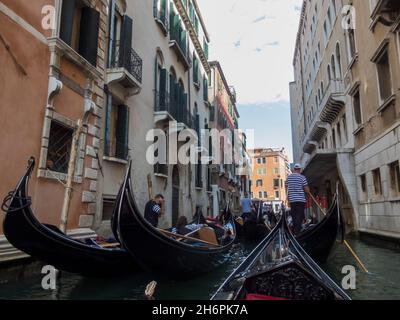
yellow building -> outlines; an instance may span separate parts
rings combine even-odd
[[[288,158],[283,149],[255,149],[249,151],[252,161],[253,172],[252,175],[252,197],[262,199],[262,200],[271,202],[277,207],[282,201],[286,201],[286,197],[285,182],[289,173],[289,165]]]

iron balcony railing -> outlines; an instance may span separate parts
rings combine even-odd
[[[170,97],[169,92],[163,92],[155,91],[155,112],[166,112],[174,119],[179,123],[185,124],[188,128],[194,128],[195,126],[196,120],[194,116],[192,116],[187,106],[183,104],[180,104]]]
[[[124,68],[140,83],[142,83],[143,62],[139,55],[135,51],[134,49],[130,48],[125,48],[122,46],[120,41],[115,41],[113,44],[113,54],[111,64],[111,68]]]

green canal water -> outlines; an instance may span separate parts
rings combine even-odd
[[[41,286],[41,275],[30,277],[14,283],[0,283],[0,299],[42,299],[46,300],[61,299],[66,300],[70,299],[77,300],[93,299],[128,300],[143,299],[143,294],[147,284],[154,279],[158,282],[155,296],[157,300],[207,300],[219,286],[252,250],[253,246],[240,244],[232,250],[230,261],[222,267],[209,274],[184,282],[178,282],[160,279],[150,274],[127,275],[104,279],[92,279],[70,274],[63,273],[58,283],[58,289],[54,291],[44,291]],[[354,299],[400,299],[400,249],[390,248],[379,243],[370,241],[366,242],[352,236],[348,241],[359,255],[371,273],[365,274],[359,269],[355,261],[345,247],[339,244],[334,250],[327,264],[322,267],[339,285],[343,276],[341,271],[344,265],[354,265],[357,271],[356,290],[346,291]]]

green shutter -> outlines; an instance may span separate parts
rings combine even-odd
[[[110,156],[110,146],[111,134],[110,130],[111,124],[112,102],[112,95],[107,93],[106,97],[107,101],[106,106],[106,114],[105,133],[105,154],[106,156]]]
[[[98,65],[97,64],[98,42],[99,36],[100,14],[97,10],[87,7],[83,7],[82,12],[80,29],[79,50],[79,54],[81,55],[89,62],[94,66]]]
[[[116,157],[120,159],[127,159],[128,153],[128,146],[129,124],[129,113],[128,106],[124,105],[120,105],[118,108],[117,118],[116,135]]]
[[[166,69],[162,69],[160,73],[160,78],[159,97],[159,102],[161,110],[166,110],[167,89],[167,71]]]

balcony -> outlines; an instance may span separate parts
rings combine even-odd
[[[185,103],[178,103],[171,100],[167,92],[156,92],[155,97],[155,124],[164,121],[175,121],[179,124],[177,130],[180,131],[187,128],[195,128],[195,120],[189,111]]]
[[[164,7],[158,8],[157,3],[156,1],[153,10],[154,19],[160,27],[165,36],[168,34],[169,26],[169,24],[167,12],[167,8],[166,6]]]
[[[372,12],[371,17],[375,18],[377,15],[384,14],[391,14],[395,17],[397,17],[400,10],[400,2],[397,0],[378,0]]]
[[[346,98],[344,91],[344,83],[342,79],[338,79],[334,80],[331,80],[320,103],[319,110],[321,110],[320,116],[320,120],[327,123],[332,124],[335,120],[344,107],[345,106]]]
[[[143,62],[137,53],[131,48],[126,50],[121,46],[119,40],[113,43],[111,64],[106,73],[106,83],[109,88],[115,85],[119,85],[128,90],[128,96],[131,96],[137,94],[141,91],[142,84],[142,80]]]
[[[187,39],[186,32],[181,29],[182,28],[174,27],[171,24],[170,33],[170,47],[174,50],[177,55],[179,60],[183,65],[186,70],[188,70],[191,66],[191,61],[188,49]]]
[[[318,146],[319,142],[328,131],[332,123],[335,121],[345,105],[346,99],[343,80],[339,79],[331,80],[328,86],[325,90],[324,94],[320,102],[316,113],[307,133],[304,138],[302,148],[305,153],[311,154]]]

